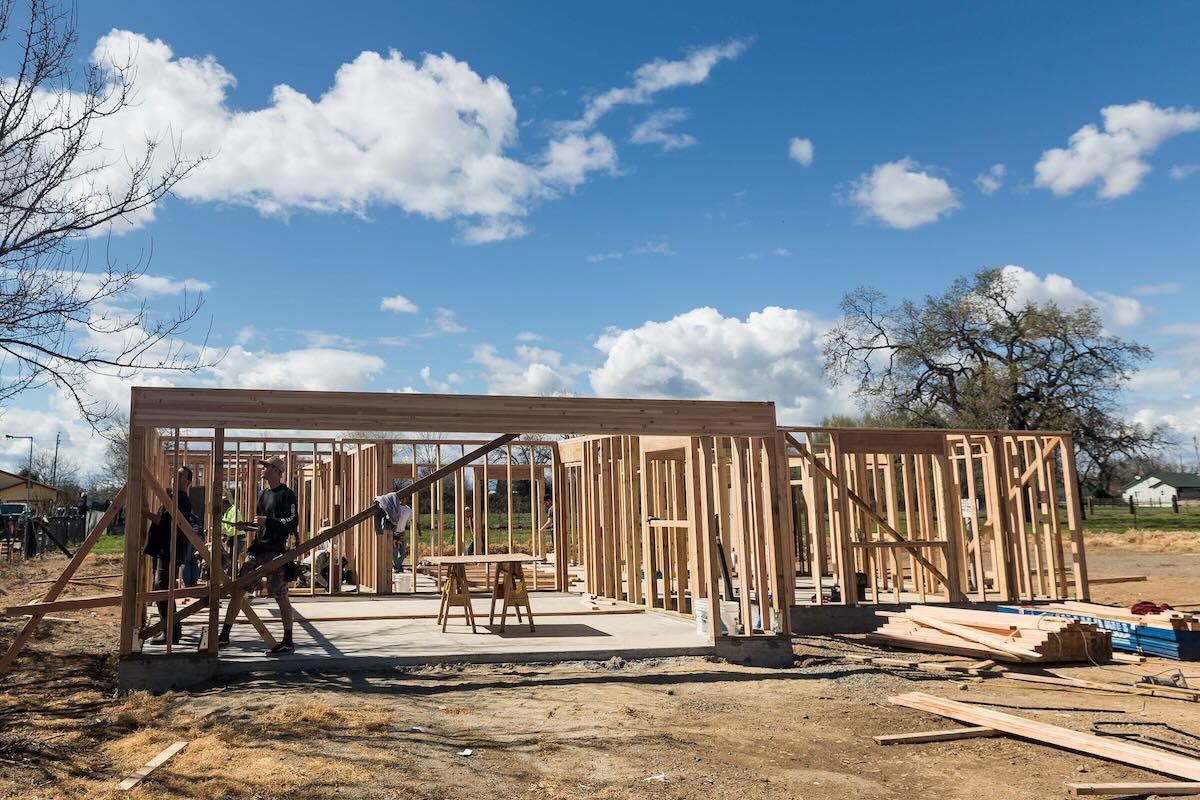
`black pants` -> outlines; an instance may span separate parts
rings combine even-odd
[[[154,571],[153,590],[158,591],[166,591],[172,583],[169,566],[169,555],[162,555],[154,558]],[[167,617],[168,603],[164,600],[156,603],[159,615],[165,626]],[[182,565],[177,561],[174,578],[177,582],[179,575],[179,571]],[[174,627],[176,632],[181,630],[181,624],[176,620]]]

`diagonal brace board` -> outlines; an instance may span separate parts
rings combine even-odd
[[[900,546],[906,546],[913,558],[923,565],[931,574],[945,585],[949,585],[948,579],[938,568],[918,551],[919,545],[913,543],[893,528],[874,511],[869,503],[848,487],[842,479],[817,460],[806,447],[791,434],[787,432],[786,436],[790,444],[819,471],[852,501],[877,523],[882,530],[896,540]]]

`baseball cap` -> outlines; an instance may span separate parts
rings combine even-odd
[[[276,469],[281,473],[285,472],[285,462],[283,458],[277,456],[266,459],[258,459],[258,464],[272,467]]]

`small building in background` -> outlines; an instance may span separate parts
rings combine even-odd
[[[52,508],[57,502],[59,491],[54,487],[36,480],[27,482],[26,477],[0,469],[0,502],[11,503],[24,503],[30,501],[35,508]]]
[[[1169,505],[1176,497],[1181,503],[1189,501],[1200,502],[1200,475],[1192,473],[1179,473],[1155,472],[1136,478],[1122,490],[1122,498],[1127,502],[1132,499],[1137,504]]]

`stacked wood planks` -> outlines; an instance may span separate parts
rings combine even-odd
[[[901,613],[881,611],[876,613],[888,621],[866,638],[873,643],[931,652],[986,658],[1011,662],[1046,663],[1081,661],[1103,662],[1111,659],[1112,646],[1110,634],[1091,623],[1073,619],[1044,616],[1031,617],[1002,613],[932,606],[914,606]]]
[[[1023,615],[1065,617],[1092,624],[1110,633],[1114,649],[1180,660],[1200,660],[1200,615],[1172,610],[1154,614],[1136,615],[1125,608],[1073,601],[1033,606],[1002,606],[1001,612]]]

